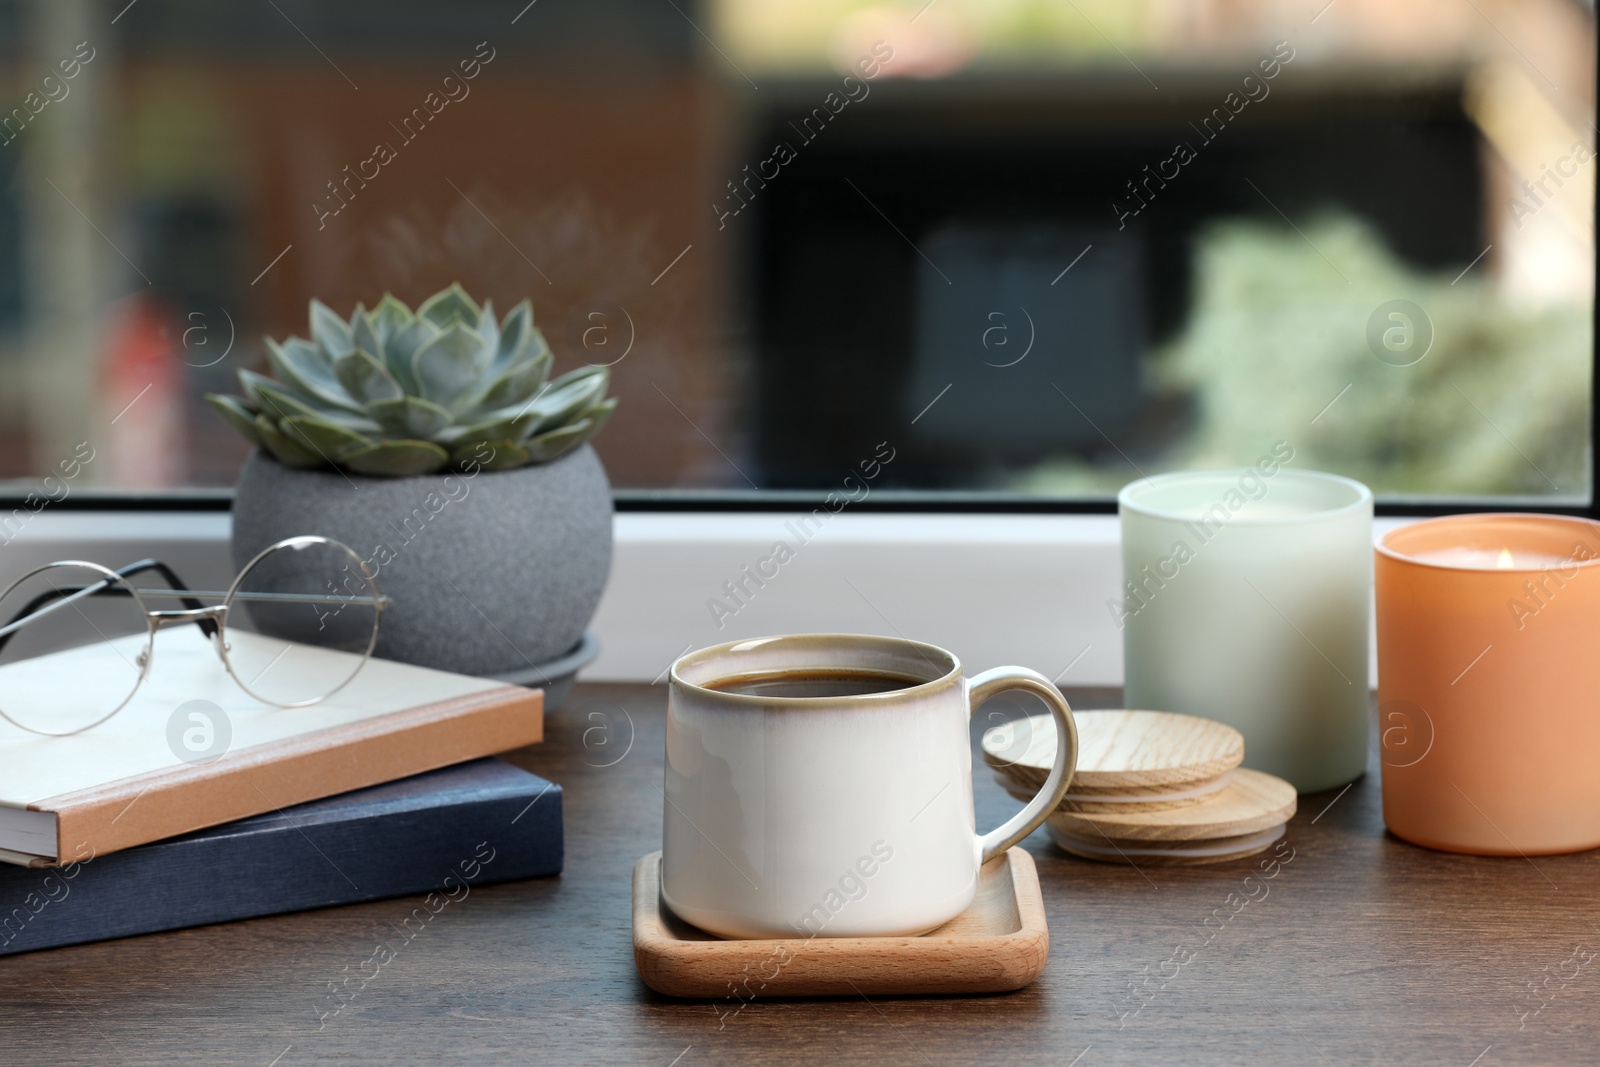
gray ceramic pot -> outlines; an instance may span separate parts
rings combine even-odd
[[[609,571],[612,547],[612,500],[604,468],[587,444],[553,462],[500,472],[383,478],[289,469],[257,451],[246,463],[237,486],[233,512],[232,556],[241,568],[261,549],[288,536],[317,533],[346,543],[376,565],[378,586],[394,603],[383,613],[376,656],[472,675],[518,674],[574,651],[599,602]]]

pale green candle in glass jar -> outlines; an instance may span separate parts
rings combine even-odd
[[[1119,493],[1124,583],[1120,595],[1107,605],[1124,634],[1125,707],[1193,714],[1232,725],[1246,738],[1245,766],[1280,776],[1305,793],[1346,784],[1364,772],[1368,748],[1368,636],[1372,583],[1372,494],[1364,484],[1335,475],[1285,468],[1294,450],[1282,442],[1253,467],[1172,473],[1136,480]]]

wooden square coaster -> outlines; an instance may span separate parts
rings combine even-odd
[[[1042,971],[1048,958],[1049,937],[1036,868],[1029,853],[1016,847],[982,867],[975,901],[963,914],[920,937],[801,937],[765,940],[723,940],[679,920],[661,903],[659,851],[643,857],[635,867],[633,886],[633,938],[636,967],[647,985],[659,993],[684,998],[781,997],[980,993],[1010,991],[1029,985]]]

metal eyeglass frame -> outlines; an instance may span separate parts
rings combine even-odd
[[[0,717],[21,729],[41,736],[71,736],[91,729],[111,719],[130,702],[149,673],[156,631],[169,624],[196,623],[216,650],[230,676],[250,697],[279,708],[301,708],[323,702],[350,683],[370,658],[377,641],[383,610],[393,602],[381,593],[365,562],[352,548],[337,540],[317,535],[300,535],[281,540],[260,551],[244,566],[224,593],[189,589],[164,562],[148,558],[115,570],[92,562],[76,560],[55,561],[25,573],[0,593],[0,602],[30,578],[58,567],[78,567],[105,575],[100,581],[74,588],[49,590],[36,596],[22,611],[0,628],[0,651],[22,625],[83,598],[104,593],[130,596],[146,618],[148,634],[136,661],[140,673],[126,697],[115,708],[88,724],[66,731],[44,731],[15,720],[0,704]],[[362,662],[350,675],[327,693],[312,699],[287,703],[262,696],[240,677],[229,658],[225,630],[228,610],[236,599],[297,603],[365,603],[375,607],[372,633],[362,654]],[[344,551],[356,562],[371,593],[371,598],[285,593],[250,593],[238,597],[241,582],[262,559],[277,550],[303,547],[319,543]],[[140,573],[155,570],[173,587],[169,590],[142,590],[147,594],[170,594],[179,598],[184,605],[183,609],[159,610],[149,608],[128,579]],[[209,606],[201,604],[198,597],[221,598],[223,603]]]

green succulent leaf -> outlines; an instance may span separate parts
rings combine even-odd
[[[362,306],[358,304],[351,321],[351,336],[353,348],[371,353],[378,353],[382,351],[382,342],[377,328],[371,316],[367,314]]]
[[[303,416],[294,416],[280,421],[279,427],[285,436],[330,464],[340,461],[344,455],[353,451],[366,448],[376,443],[370,438],[339,425],[313,417]]]
[[[485,350],[485,372],[492,367],[497,357],[500,343],[500,328],[495,318],[492,303],[486,300],[481,310],[477,331]]]
[[[337,377],[330,359],[318,346],[298,338],[292,338],[280,345],[269,338],[266,342],[268,361],[274,372],[283,384],[311,399],[356,412],[360,411],[359,404],[353,401]]]
[[[533,360],[514,366],[495,379],[477,403],[475,413],[489,412],[510,406],[525,404],[537,395],[547,376],[551,360],[550,355],[546,353]]]
[[[449,460],[453,470],[467,470],[477,467],[481,467],[483,463],[492,462],[497,454],[496,444],[511,444],[511,442],[493,442],[475,439],[470,441],[458,442],[451,446]]]
[[[418,310],[418,316],[443,329],[457,319],[473,330],[479,323],[480,309],[457,282],[426,300]]]
[[[338,381],[344,390],[361,405],[372,401],[398,398],[405,395],[405,391],[379,360],[368,351],[359,349],[340,355],[333,365]]]
[[[238,375],[244,390],[260,411],[273,418],[281,418],[296,414],[305,415],[318,415],[314,399],[297,395],[281,383],[244,369],[240,369]]]
[[[587,438],[592,425],[590,420],[586,419],[537,435],[521,443],[527,451],[533,462],[544,463],[552,460],[582,444]]]
[[[412,361],[413,376],[419,385],[421,396],[441,405],[453,406],[469,394],[487,371],[492,352],[483,346],[477,332],[462,323],[452,323],[435,337],[418,347]]]
[[[315,469],[325,465],[325,459],[300,445],[283,433],[266,414],[257,415],[255,425],[262,444],[273,457],[286,466],[297,469]]]
[[[380,342],[384,343],[415,321],[415,316],[407,306],[391,294],[386,292],[383,298],[371,314]]]
[[[252,444],[261,446],[263,442],[255,424],[256,413],[239,398],[232,395],[206,394],[205,399],[222,417],[232,428]]]
[[[313,338],[322,349],[331,354],[349,351],[353,346],[349,327],[345,321],[319,300],[313,299],[310,303],[310,319]]]
[[[524,360],[532,358],[549,359],[553,364],[553,354],[547,341],[541,331],[536,327],[532,327],[529,331],[527,343],[520,358]]]
[[[443,469],[449,461],[449,456],[443,448],[431,442],[420,440],[384,441],[344,454],[340,463],[357,474],[381,476],[410,476],[428,474]]]
[[[486,420],[448,433],[448,439],[453,441],[468,440],[507,440],[516,441],[528,436],[541,421],[541,417],[535,412],[519,410],[512,414]],[[443,440],[447,435],[440,435]]]
[[[521,356],[529,341],[534,325],[531,303],[525,299],[513,307],[500,325],[499,343],[494,366],[497,370],[512,366]]]
[[[458,469],[492,471],[507,470],[523,466],[530,462],[532,456],[522,444],[509,440],[476,440],[469,444],[461,445],[452,450],[450,457],[451,465]]]
[[[618,397],[611,397],[581,413],[580,417],[588,420],[592,423],[587,437],[592,437],[599,432],[610,419],[618,405],[619,401]]]
[[[358,303],[347,322],[318,300],[310,303],[311,339],[267,340],[268,360],[274,377],[240,370],[241,396],[207,396],[208,403],[240,434],[289,467],[339,467],[371,475],[415,474],[444,468],[501,470],[553,459],[582,444],[601,429],[618,405],[605,395],[611,379],[605,367],[583,366],[547,382],[554,359],[525,299],[500,320],[491,301],[477,306],[457,283],[427,299],[415,313],[388,292],[371,311]]]
[[[600,372],[577,376],[566,375],[551,383],[547,391],[531,404],[530,410],[542,416],[536,428],[540,430],[561,426],[569,422],[580,413],[600,402],[609,383],[609,374],[601,367]]]
[[[385,431],[410,438],[428,439],[451,424],[452,414],[448,409],[418,397],[404,396],[396,398],[371,401],[365,405],[367,411]]]
[[[609,385],[610,371],[607,366],[599,365],[585,364],[559,376],[551,382],[552,389],[559,388],[573,382],[593,377],[601,377]]]
[[[385,340],[383,352],[374,354],[380,356],[390,373],[410,395],[420,395],[421,391],[413,371],[413,362],[415,354],[422,345],[437,336],[439,329],[425,320],[415,318]]]

